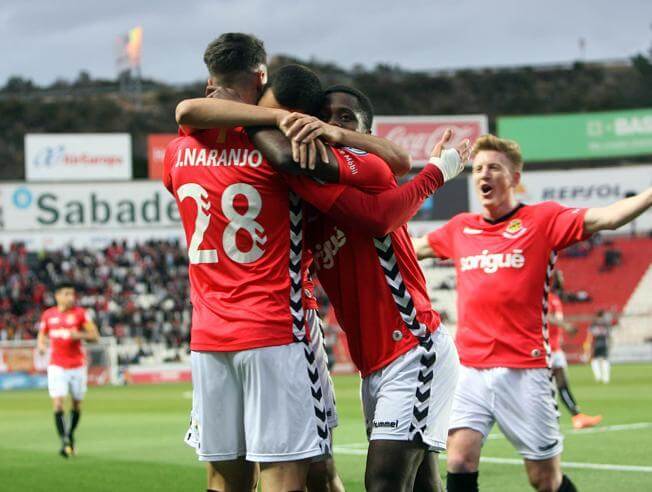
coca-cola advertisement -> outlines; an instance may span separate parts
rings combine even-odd
[[[386,138],[400,145],[410,152],[414,165],[423,166],[428,160],[432,149],[448,127],[454,131],[453,146],[466,138],[470,139],[472,143],[481,135],[488,132],[488,121],[486,115],[454,115],[452,116],[376,116],[373,131],[375,135]]]

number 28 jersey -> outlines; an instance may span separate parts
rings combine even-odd
[[[298,196],[292,193],[283,176],[275,171],[252,144],[243,128],[208,130],[177,138],[167,146],[164,164],[163,180],[166,187],[175,197],[188,244],[189,272],[193,310],[191,340],[191,350],[228,352],[292,343],[303,336],[302,288],[301,282],[302,232],[302,207]],[[342,191],[341,187],[321,187],[307,178],[302,183],[301,195],[309,194],[311,203],[326,212]]]

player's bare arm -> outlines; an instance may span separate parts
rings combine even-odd
[[[291,174],[307,174],[323,181],[333,183],[339,181],[339,165],[337,160],[330,149],[326,147],[318,140],[314,141],[311,145],[299,147],[300,155],[296,155],[297,150],[293,148],[291,141],[276,128],[266,127],[262,128],[249,128],[248,132],[254,145],[260,150],[268,162],[277,170]],[[303,162],[304,164],[298,166],[296,162]]]
[[[426,236],[417,238],[412,238],[412,243],[415,251],[419,260],[438,257],[432,248]]]
[[[229,100],[223,96],[229,93],[229,89],[219,88],[221,92],[213,91],[211,97],[182,100],[177,106],[175,113],[177,124],[185,128],[200,129],[206,129],[222,127],[249,126],[279,126],[281,121],[290,113],[282,109],[270,108],[243,103],[235,100]]]
[[[210,91],[209,97],[184,100],[177,107],[175,115],[178,124],[189,132],[193,129],[207,129],[219,127],[231,127],[238,126],[253,127],[249,133],[254,144],[277,170],[294,174],[307,174],[328,182],[336,182],[339,175],[337,160],[332,156],[328,157],[327,151],[321,142],[317,141],[293,148],[291,142],[279,131],[274,128],[279,126],[284,117],[291,114],[285,110],[246,104],[238,101],[239,96],[232,89],[217,87]]]
[[[44,330],[45,329],[40,329],[37,336],[37,346],[38,350],[41,355],[45,354],[47,350],[47,336]]]
[[[318,138],[323,139],[326,143],[357,148],[379,156],[385,161],[396,176],[402,176],[408,173],[411,168],[411,159],[409,154],[405,149],[389,140],[364,133],[354,131],[328,124],[312,116],[292,112],[281,121],[280,127],[286,136],[292,140],[293,144],[307,144]]]
[[[585,232],[591,234],[603,230],[614,230],[624,225],[633,220],[644,212],[652,207],[652,187],[634,196],[620,200],[606,207],[594,208],[588,209],[585,215],[584,222],[584,228]]]
[[[99,336],[99,332],[96,325],[93,321],[86,321],[82,327],[83,331],[71,332],[71,338],[77,340],[83,340],[87,342],[98,342],[100,337]]]

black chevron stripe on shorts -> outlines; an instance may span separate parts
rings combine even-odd
[[[303,242],[302,213],[302,204],[300,198],[294,193],[290,191],[289,196],[290,241],[289,264],[290,286],[290,297],[289,302],[292,318],[293,336],[296,343],[306,339],[305,320],[302,299],[302,274],[301,269]]]
[[[427,420],[430,401],[432,380],[434,379],[434,364],[436,360],[436,355],[434,351],[434,342],[425,325],[417,320],[414,304],[403,280],[393,248],[390,234],[382,237],[374,238],[374,243],[384,275],[397,309],[404,323],[409,330],[419,341],[420,347],[424,352],[420,360],[420,367],[409,433],[410,440],[422,442],[427,426]]]

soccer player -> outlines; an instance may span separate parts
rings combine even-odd
[[[204,58],[211,76],[209,86],[230,88],[247,104],[204,98],[181,103],[176,112],[179,125],[208,129],[175,140],[167,147],[163,181],[176,199],[189,246],[190,275],[193,316],[191,340],[193,379],[193,427],[199,460],[211,462],[229,488],[251,490],[254,462],[259,462],[262,490],[303,490],[310,458],[330,453],[329,432],[315,359],[308,343],[301,300],[302,208],[296,193],[322,211],[373,229],[389,230],[406,215],[414,214],[424,199],[442,184],[444,171],[451,174],[460,164],[441,160],[423,170],[411,183],[379,195],[370,195],[346,186],[321,186],[312,180],[280,175],[275,169],[295,170],[291,145],[285,136],[273,128],[253,131],[251,139],[240,125],[276,124],[288,112],[266,108],[265,120],[256,119],[260,109],[255,106],[266,81],[265,52],[261,42],[253,36],[227,32],[209,45]],[[246,110],[245,121],[225,120],[202,127],[194,124],[215,103]],[[337,176],[339,163],[329,156],[328,162],[319,159],[315,170],[330,169]],[[380,217],[375,213],[379,210],[389,211]]]
[[[552,288],[549,295],[549,314],[548,319],[551,356],[551,366],[555,382],[562,402],[572,416],[572,424],[575,429],[592,427],[599,424],[603,418],[599,415],[595,416],[582,414],[570,389],[566,369],[568,363],[560,342],[561,330],[571,333],[576,330],[564,319],[562,302],[560,297],[563,293],[563,276],[559,270],[555,270],[552,281]]]
[[[405,225],[388,235],[374,237],[363,231],[317,213],[309,222],[307,237],[315,254],[316,272],[334,308],[339,322],[346,334],[351,355],[362,376],[362,399],[368,436],[370,441],[365,478],[367,491],[440,490],[436,452],[444,451],[453,392],[457,378],[458,358],[452,342],[427,296],[424,277],[418,265]],[[284,121],[285,134],[303,144],[316,136],[336,145],[341,139],[342,128],[368,135],[372,126],[373,108],[367,97],[358,90],[343,85],[327,89],[322,115],[326,123],[296,114]],[[338,152],[346,159],[348,166],[340,169],[340,181],[370,192],[377,192],[397,185],[388,166],[376,156],[359,151],[339,148]],[[432,159],[436,160],[452,135],[449,131],[433,151]],[[462,162],[466,160],[465,143],[458,150]]]
[[[610,363],[608,357],[610,332],[612,328],[612,319],[605,310],[600,310],[597,314],[596,318],[590,326],[590,332],[593,338],[591,365],[594,375],[596,381],[608,384],[610,380]]]
[[[600,230],[619,228],[652,206],[652,188],[603,208],[577,209],[565,207],[553,202],[525,205],[516,201],[515,190],[520,180],[523,163],[518,143],[488,135],[478,139],[473,148],[472,180],[483,210],[480,214],[462,213],[452,218],[446,225],[415,241],[419,258],[437,257],[454,259],[456,268],[458,292],[458,328],[456,338],[462,369],[453,407],[448,447],[447,488],[449,492],[478,490],[478,467],[482,445],[495,421],[523,458],[530,484],[539,491],[576,491],[569,478],[562,474],[560,458],[563,446],[551,377],[547,320],[549,283],[557,251]]]
[[[87,370],[85,364],[85,356],[82,341],[95,342],[99,340],[98,329],[86,310],[75,305],[75,286],[68,282],[62,282],[55,287],[55,295],[56,305],[44,311],[41,317],[37,342],[39,352],[44,355],[47,350],[47,340],[50,339],[51,351],[47,372],[49,394],[52,399],[56,429],[61,441],[60,455],[67,458],[75,453],[75,444],[74,433],[79,423],[81,412],[81,404],[86,392],[87,382]],[[69,392],[72,400],[69,422],[67,426],[64,417],[64,401]]]

